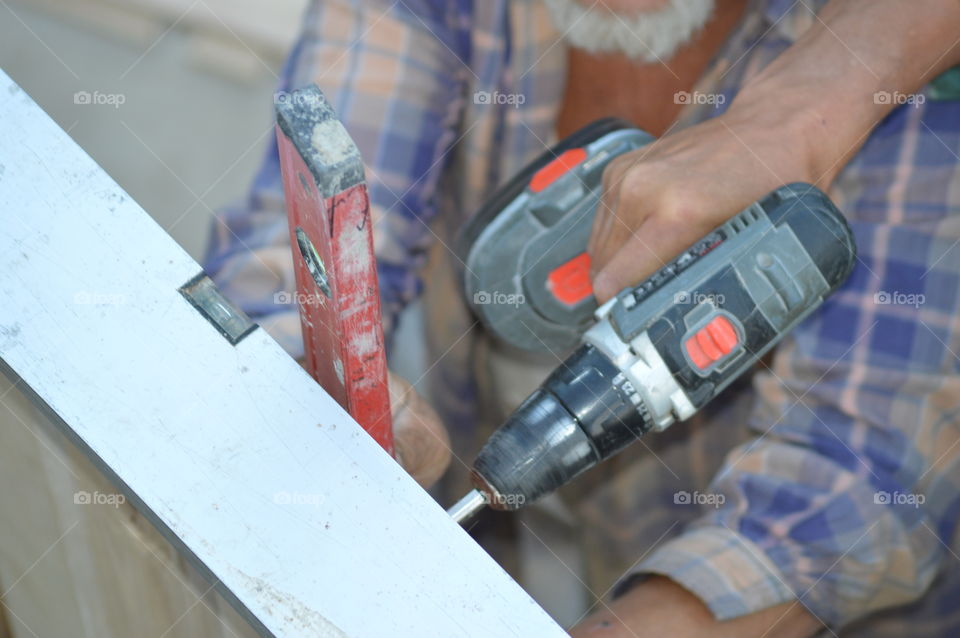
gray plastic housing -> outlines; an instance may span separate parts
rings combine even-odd
[[[550,272],[585,252],[602,189],[602,173],[612,159],[650,143],[655,138],[633,127],[604,132],[581,146],[587,150],[587,159],[536,194],[526,182],[509,184],[491,199],[496,210],[478,213],[478,217],[487,217],[471,236],[464,258],[464,279],[467,302],[486,328],[509,345],[531,352],[566,353],[577,345],[582,334],[591,325],[597,305],[592,295],[571,306],[561,303],[549,291],[546,281]]]

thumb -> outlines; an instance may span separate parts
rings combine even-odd
[[[448,433],[434,410],[414,389],[406,380],[388,371],[396,459],[407,472],[423,487],[430,487],[439,479],[448,467],[451,457],[450,445]]]

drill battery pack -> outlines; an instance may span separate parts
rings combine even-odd
[[[592,320],[596,305],[589,277],[590,264],[586,249],[595,213],[602,193],[602,173],[612,159],[652,142],[654,138],[620,119],[606,118],[592,123],[549,149],[490,197],[462,231],[458,241],[458,254],[465,265],[464,280],[467,302],[486,328],[510,345],[532,352],[566,353],[575,346]]]

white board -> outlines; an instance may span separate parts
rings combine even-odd
[[[183,553],[191,558],[263,635],[283,637],[560,637],[566,635],[445,513],[261,328],[233,345],[177,291],[201,272],[200,267],[1,71],[0,76],[0,357],[8,374],[23,381],[32,395]]]

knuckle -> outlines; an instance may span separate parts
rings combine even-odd
[[[610,160],[603,172],[602,181],[605,190],[612,190],[621,182],[631,166],[631,162],[628,157],[621,155]]]
[[[627,174],[619,186],[619,194],[621,202],[632,207],[650,199],[649,187],[646,180],[640,175],[635,170]]]
[[[670,221],[687,223],[696,221],[701,208],[700,203],[696,195],[688,189],[681,187],[673,187],[664,191],[660,196],[660,200],[657,207],[659,215]]]

